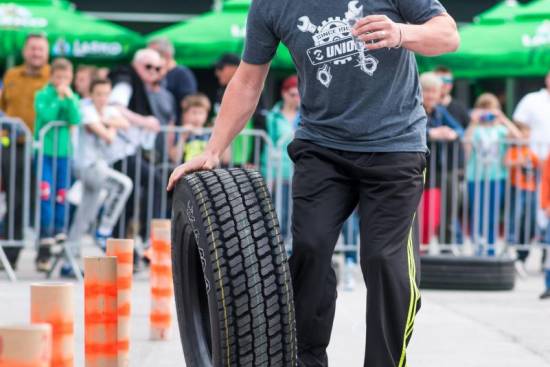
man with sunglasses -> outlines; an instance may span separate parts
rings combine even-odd
[[[456,99],[451,95],[454,87],[454,77],[452,72],[448,67],[441,66],[436,68],[435,72],[441,79],[443,83],[441,104],[445,107],[452,117],[460,123],[465,130],[470,122],[470,116],[469,109],[461,101]]]
[[[293,251],[289,261],[293,285],[299,366],[328,366],[326,350],[330,340],[336,304],[336,277],[331,265],[331,258],[343,224],[359,204],[361,269],[368,288],[365,367],[403,367],[407,365],[406,347],[412,335],[415,316],[420,306],[416,212],[423,189],[426,147],[426,115],[423,108],[414,51],[425,55],[436,55],[456,50],[460,44],[456,24],[438,0],[336,0],[320,2],[316,0],[253,0],[247,20],[247,34],[242,62],[226,91],[211,139],[204,154],[177,168],[172,175],[168,189],[173,188],[176,181],[186,173],[217,167],[221,155],[252,114],[258,101],[273,58],[281,41],[287,46],[297,69],[301,99],[300,120],[295,139],[287,148],[295,166],[292,186],[293,206],[292,231]]]
[[[127,131],[120,132],[121,137],[135,148],[135,153],[127,157],[124,161],[120,161],[114,164],[115,169],[119,170],[134,180],[134,185],[141,187],[142,193],[147,191],[150,180],[148,175],[153,174],[152,180],[156,189],[160,188],[161,177],[144,158],[143,151],[153,149],[157,133],[162,123],[159,121],[161,116],[167,116],[164,123],[170,123],[170,108],[159,107],[157,95],[163,64],[163,60],[157,51],[150,49],[141,49],[136,52],[131,65],[120,67],[110,74],[110,78],[113,82],[113,90],[110,98],[110,102],[126,110],[127,117],[133,126]],[[147,200],[147,195],[142,195],[139,212],[140,216],[139,222],[131,222],[129,226],[133,231],[138,230],[141,237],[145,239],[146,229],[146,218],[149,207]],[[153,200],[152,205],[153,218],[160,216],[160,200]],[[125,218],[134,218],[133,205],[127,205]],[[141,182],[136,182],[137,173],[136,164],[139,160],[141,168],[140,173]],[[164,95],[168,101],[168,106],[173,105],[173,97]],[[133,202],[133,192],[128,202]],[[123,233],[118,235],[128,235]],[[161,94],[160,99],[164,98]]]

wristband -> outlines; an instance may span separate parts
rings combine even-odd
[[[398,44],[394,47],[392,48],[397,49],[398,49],[402,47],[403,43],[403,29],[401,25],[401,24],[398,23],[399,33],[399,40]]]

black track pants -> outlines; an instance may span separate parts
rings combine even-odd
[[[355,153],[327,149],[306,141],[296,139],[289,146],[288,151],[295,164],[293,183],[293,249],[290,265],[294,289],[300,366],[328,366],[326,348],[329,344],[335,310],[336,293],[336,278],[331,266],[331,259],[342,225],[359,203],[361,246],[361,267],[368,291],[367,304],[367,327],[365,367],[406,367],[405,349],[412,333],[414,317],[420,306],[419,281],[418,237],[415,215],[423,189],[423,172],[426,164],[425,153]]]

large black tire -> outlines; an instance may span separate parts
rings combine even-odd
[[[514,260],[507,258],[488,258],[466,257],[442,256],[423,256],[421,259],[421,288],[428,289],[457,290],[513,290],[515,283],[515,273]]]
[[[181,338],[187,367],[228,366],[296,366],[296,356],[297,352],[293,292],[287,258],[276,215],[267,188],[260,174],[251,170],[230,169],[201,172],[187,176],[177,185],[173,200],[172,234],[173,268],[177,313]]]

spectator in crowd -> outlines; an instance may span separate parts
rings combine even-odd
[[[281,91],[282,101],[278,102],[267,115],[266,124],[268,136],[276,149],[270,153],[281,154],[281,156],[271,156],[267,146],[264,148],[262,158],[262,172],[265,178],[274,180],[280,173],[282,182],[281,190],[280,192],[282,196],[281,200],[282,206],[279,213],[280,217],[282,235],[284,240],[288,239],[290,220],[289,215],[290,193],[290,186],[292,175],[292,162],[287,152],[287,147],[294,137],[294,132],[298,126],[299,118],[300,97],[298,87],[298,77],[294,75],[285,79],[282,85]],[[270,165],[272,172],[267,172]]]
[[[175,50],[173,45],[167,38],[158,38],[151,41],[148,46],[150,48],[157,51],[166,61],[165,70],[163,74],[163,86],[171,93],[175,100],[176,104],[176,121],[180,122],[181,120],[182,112],[181,105],[186,96],[197,93],[198,88],[195,76],[189,68],[181,65],[177,65],[175,58]]]
[[[542,180],[541,185],[541,207],[545,214],[547,224],[543,243],[544,242],[547,248],[550,247],[550,159],[547,159],[544,164]],[[545,281],[545,291],[541,294],[540,299],[550,299],[550,256],[547,255],[545,261],[544,267]]]
[[[97,217],[101,207],[103,206],[97,229],[97,238],[104,240],[112,235],[113,228],[123,211],[128,198],[132,192],[133,184],[129,177],[109,167],[115,161],[125,158],[127,151],[126,142],[119,136],[118,131],[130,129],[130,124],[117,107],[108,104],[111,88],[111,82],[107,79],[96,79],[91,82],[90,89],[91,103],[84,103],[81,109],[83,126],[79,130],[78,148],[76,149],[74,162],[75,174],[82,184],[82,196],[69,232],[68,240],[75,255],[80,253],[79,243],[83,236],[90,228]],[[64,264],[61,270],[62,275],[73,275],[69,264]],[[105,248],[105,243],[101,242],[100,246]],[[102,195],[103,190],[107,193]]]
[[[52,245],[66,241],[66,225],[67,225],[65,196],[70,184],[69,161],[72,155],[71,132],[71,127],[80,124],[79,98],[70,88],[73,78],[73,66],[67,59],[59,58],[52,62],[50,83],[36,94],[34,106],[36,111],[35,132],[35,140],[39,140],[41,132],[50,122],[66,122],[64,126],[51,129],[46,133],[42,147],[43,161],[40,189],[41,206],[39,251],[36,260],[37,270],[47,272],[51,269],[50,252]]]
[[[105,67],[100,67],[96,69],[94,76],[95,79],[107,79],[109,78],[110,70],[109,68]]]
[[[34,108],[34,98],[37,91],[41,89],[47,84],[50,77],[50,69],[48,64],[49,46],[47,39],[43,34],[29,34],[26,39],[23,50],[24,64],[10,69],[5,74],[3,82],[3,90],[0,100],[0,110],[4,112],[6,116],[21,119],[30,131],[34,132],[35,113]],[[2,175],[1,182],[2,189],[6,192],[14,192],[13,203],[7,199],[7,212],[13,211],[13,222],[10,224],[10,217],[6,215],[7,219],[4,224],[4,230],[0,236],[8,239],[10,228],[14,231],[11,236],[13,240],[23,240],[24,204],[24,192],[25,152],[26,140],[24,135],[16,131],[12,134],[5,124],[0,132],[3,142],[3,147],[0,171],[5,172],[14,172],[15,178],[13,184],[8,175]],[[16,267],[21,247],[3,246],[11,266]]]
[[[127,227],[120,224],[118,236],[132,236],[137,233],[145,240],[147,229],[147,215],[149,211],[153,217],[161,217],[161,200],[152,200],[152,204],[148,203],[146,194],[150,185],[150,174],[154,189],[161,189],[162,183],[161,178],[149,162],[142,157],[142,149],[149,150],[153,148],[161,123],[155,115],[148,91],[148,87],[158,82],[162,65],[162,59],[156,51],[149,49],[143,49],[136,52],[132,64],[128,66],[119,67],[111,73],[110,78],[113,82],[113,90],[110,98],[110,102],[120,107],[124,117],[128,119],[133,127],[126,132],[122,132],[121,136],[129,142],[132,147],[132,153],[125,158],[114,163],[114,168],[134,179],[134,189],[128,202],[133,202],[133,195],[139,194],[139,212],[134,214],[134,205],[127,205],[124,217],[132,220]],[[138,178],[137,165],[139,159],[140,165],[139,182],[135,182]],[[126,227],[126,233],[120,233],[122,227]]]
[[[441,105],[441,99],[443,83],[440,77],[432,72],[421,74],[420,80],[422,91],[424,108],[428,117],[427,128],[428,140],[431,151],[431,157],[426,169],[425,189],[421,205],[421,237],[422,243],[429,243],[441,224],[441,217],[444,216],[444,238],[440,239],[442,243],[451,243],[454,237],[458,237],[460,230],[460,225],[452,221],[453,215],[451,202],[454,198],[452,194],[456,194],[458,185],[456,181],[460,180],[453,171],[454,154],[461,154],[460,149],[454,149],[454,144],[458,144],[464,133],[462,126],[451,116],[445,107]],[[440,212],[441,200],[445,200],[447,204],[445,212]],[[445,192],[445,198],[441,197],[443,188]]]
[[[80,65],[76,71],[74,83],[75,91],[79,96],[82,102],[90,102],[90,87],[93,80],[97,71],[96,67],[88,65]]]
[[[448,113],[458,122],[459,122],[464,129],[466,129],[470,121],[470,115],[469,110],[463,103],[452,96],[452,92],[454,88],[454,77],[452,71],[448,68],[441,66],[436,68],[435,72],[441,79],[443,83],[441,105],[446,108]]]
[[[550,151],[550,125],[549,121],[550,111],[550,71],[545,78],[546,88],[539,91],[528,94],[521,100],[516,109],[513,116],[514,121],[528,125],[531,129],[531,147],[534,153],[538,156],[542,164],[547,158]]]
[[[156,78],[147,78],[143,79],[145,84],[147,96],[153,113],[162,126],[175,126],[176,122],[176,103],[174,97],[167,89],[162,86],[162,70],[167,62],[160,56],[156,62],[151,61],[157,76]],[[145,155],[146,158],[149,162],[154,164],[162,162],[166,162],[169,158],[169,151],[173,145],[174,141],[173,134],[162,133],[164,134],[152,134],[151,139],[154,139],[154,148]]]
[[[466,152],[468,156],[467,169],[468,191],[472,239],[479,249],[478,253],[483,255],[484,245],[488,245],[486,255],[495,256],[494,245],[497,237],[505,187],[504,185],[507,173],[504,163],[506,151],[506,138],[521,139],[522,135],[516,126],[502,112],[500,103],[495,95],[486,92],[477,98],[475,109],[472,113],[472,120],[466,132]]]
[[[211,104],[207,96],[201,93],[186,96],[182,103],[182,126],[188,130],[181,134],[176,145],[172,147],[171,152],[172,161],[178,164],[188,161],[204,152],[207,143],[210,137],[210,133],[207,133],[203,130],[208,120],[211,109]]]
[[[266,130],[266,123],[265,116],[266,114],[265,107],[262,97],[259,102],[251,120],[248,122],[243,131],[246,135],[235,138],[231,146],[232,163],[237,166],[243,166],[252,163],[256,163],[254,157],[261,152],[256,152],[255,140],[251,135],[247,136],[246,132],[253,129],[258,130]],[[215,73],[220,87],[218,91],[216,100],[214,104],[214,111],[216,115],[219,114],[222,99],[226,89],[236,72],[241,60],[237,55],[231,54],[224,54],[215,65]]]
[[[519,123],[517,126],[521,133],[523,141],[518,142],[509,148],[505,160],[506,165],[509,169],[509,176],[511,189],[510,196],[510,216],[508,238],[508,242],[519,245],[528,245],[535,235],[536,229],[537,187],[537,181],[539,164],[539,160],[537,156],[525,142],[530,140],[530,128],[528,125]],[[524,265],[529,254],[528,250],[522,249],[517,251],[518,255],[518,262],[515,264],[519,274],[523,276],[527,276]]]

